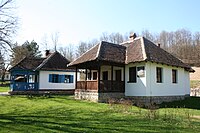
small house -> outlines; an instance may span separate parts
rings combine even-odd
[[[75,88],[75,78],[76,74],[74,69],[67,68],[67,64],[71,63],[63,56],[58,52],[51,53],[50,54],[48,50],[46,53],[46,57],[42,58],[38,58],[34,57],[34,58],[27,57],[23,59],[17,64],[10,69],[11,77],[11,83],[10,87],[12,92],[18,92],[16,93],[24,92],[33,91],[31,92],[37,91],[35,92],[42,91],[62,92],[63,93],[67,91],[73,93]]]
[[[76,80],[75,99],[86,99],[94,101],[105,101],[111,98],[129,98],[138,99],[144,102],[152,102],[160,103],[164,101],[170,101],[184,99],[185,97],[190,95],[190,84],[189,73],[194,71],[190,66],[184,63],[180,60],[161,48],[160,49],[160,45],[157,45],[144,37],[138,37],[134,34],[135,35],[130,36],[130,40],[121,44],[115,44],[103,41],[102,41],[93,47],[68,65],[77,69],[85,69],[86,73],[86,77],[84,81],[80,81]]]

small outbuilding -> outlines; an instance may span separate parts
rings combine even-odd
[[[75,88],[75,78],[76,74],[75,73],[75,69],[71,68],[67,68],[67,64],[71,63],[63,56],[58,52],[51,53],[50,54],[48,50],[45,58],[33,58],[27,57],[22,60],[17,64],[10,69],[11,77],[11,82],[10,89],[11,87],[11,92],[34,92],[43,91],[58,92],[63,93],[67,91],[71,93],[73,93]]]

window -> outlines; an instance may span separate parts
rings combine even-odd
[[[173,69],[172,70],[172,83],[177,83],[177,70]]]
[[[73,83],[73,75],[65,75],[53,74],[49,74],[49,82],[54,83]]]
[[[144,66],[140,66],[138,67],[137,68],[137,75],[140,77],[145,77],[145,67]]]
[[[129,70],[129,82],[131,82],[136,83],[137,81],[137,76],[136,67],[130,67]]]
[[[93,72],[93,80],[97,80],[97,72]]]
[[[29,83],[34,83],[35,81],[35,75],[29,75]]]
[[[162,83],[163,82],[162,79],[162,68],[158,67],[156,67],[156,75],[157,83]]]
[[[122,78],[121,74],[121,70],[116,70],[115,73],[115,77],[116,81],[121,81],[121,76]]]
[[[59,83],[59,75],[57,74],[50,74],[49,77],[49,82],[55,83]]]
[[[73,75],[64,75],[65,78],[64,83],[73,83]]]
[[[103,80],[108,80],[108,71],[104,71],[103,74]]]

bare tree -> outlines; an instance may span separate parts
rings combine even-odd
[[[51,35],[52,42],[54,46],[54,50],[57,51],[57,48],[59,36],[59,32],[56,32]]]
[[[13,0],[1,0],[0,5],[0,48],[7,49],[9,48],[7,46],[12,49],[12,45],[11,40],[12,36],[15,32],[17,27],[17,19],[12,13],[14,8],[12,4]]]
[[[101,36],[100,37],[100,41],[105,41],[117,44],[119,44],[123,42],[125,41],[123,40],[126,40],[122,34],[118,33],[114,33],[108,34],[107,32],[103,32]]]
[[[59,52],[70,61],[73,61],[74,59],[74,51],[73,46],[74,45],[70,44],[66,47],[61,47],[59,48]]]
[[[46,34],[44,34],[44,37],[43,35],[41,42],[42,40],[41,44],[45,50],[48,50],[49,48],[48,43],[48,39]]]

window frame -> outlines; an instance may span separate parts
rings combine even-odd
[[[172,82],[173,84],[177,84],[178,83],[178,70],[177,69],[172,69]],[[174,75],[174,74],[176,74]],[[175,72],[175,73],[174,73]],[[175,77],[174,76],[175,76]]]
[[[92,72],[92,78],[93,80],[97,80],[97,76],[98,78],[97,73],[98,72]]]
[[[156,83],[163,83],[163,68],[161,67],[156,67]]]
[[[49,83],[74,83],[74,75],[67,74],[63,75],[59,74],[49,74]]]
[[[108,71],[103,71],[102,74],[102,80],[108,80]],[[105,79],[105,75],[107,75],[106,77]]]
[[[137,67],[135,66],[131,67],[129,67],[129,79],[128,83],[137,83]]]

